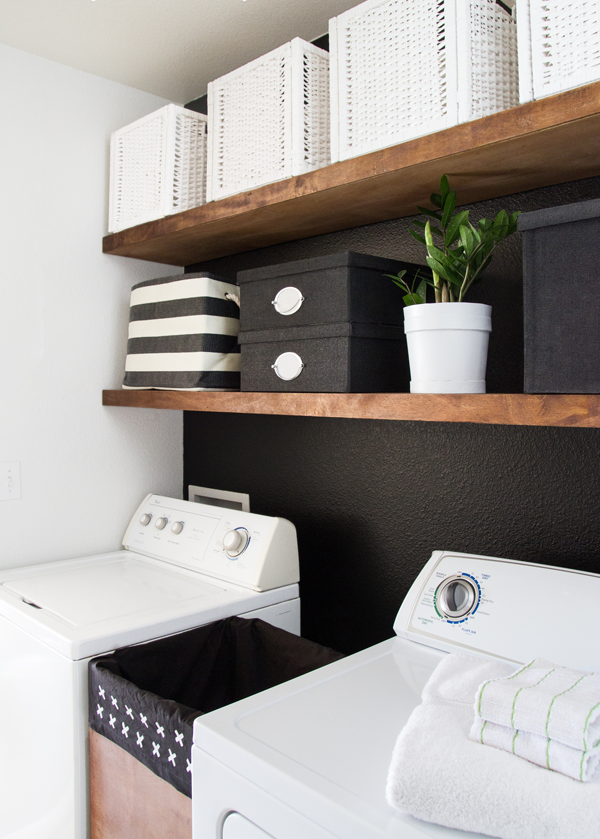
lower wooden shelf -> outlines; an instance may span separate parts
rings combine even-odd
[[[472,423],[487,424],[600,428],[600,395],[540,395],[518,394],[445,395],[390,393],[264,393],[242,392],[185,392],[150,390],[104,390],[101,404],[109,406],[152,408],[193,411],[367,419]]]

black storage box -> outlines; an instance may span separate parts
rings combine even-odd
[[[334,323],[310,326],[243,332],[239,335],[241,351],[241,390],[264,392],[392,392],[408,391],[410,379],[404,328],[360,323]],[[297,355],[298,375],[290,380],[282,379],[275,370],[281,357],[287,353]]]
[[[523,231],[525,367],[524,390],[529,393],[600,393],[600,271],[596,246],[600,241],[600,199],[522,214],[519,218],[519,230]]]
[[[428,269],[415,264],[350,252],[342,252],[335,254],[239,272],[236,279],[241,288],[240,331],[288,328],[289,327],[328,323],[354,322],[391,325],[399,327],[403,325],[403,293],[385,274],[396,274],[403,269],[407,270],[406,279],[420,269],[422,274],[428,273]],[[280,314],[273,303],[280,291],[287,287],[298,288],[303,298],[298,309],[291,314]]]
[[[194,719],[198,716],[291,679],[344,657],[339,653],[275,627],[261,620],[233,617],[175,635],[134,646],[122,648],[89,662],[89,727],[116,744],[186,796],[191,796],[191,753]],[[106,811],[111,802],[103,802],[102,810]]]
[[[239,272],[237,276],[241,297],[239,342],[241,347],[241,390],[275,392],[395,392],[409,390],[410,377],[403,323],[403,294],[387,275],[407,270],[407,279],[414,277],[417,271],[428,272],[423,266],[352,252],[335,254]],[[296,367],[292,379],[281,378],[280,357],[287,354],[294,354]]]

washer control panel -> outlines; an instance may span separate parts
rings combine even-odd
[[[566,666],[587,670],[600,670],[600,647],[596,642],[597,631],[595,615],[600,597],[600,575],[564,568],[498,558],[450,552],[435,551],[418,576],[400,608],[393,627],[397,635],[446,651],[491,655],[517,662],[525,662],[539,656]],[[560,620],[550,604],[561,602]]]
[[[294,526],[288,520],[155,495],[148,495],[133,516],[123,540],[123,545],[126,549],[198,571],[213,577],[259,591],[299,582],[299,569],[296,533]]]

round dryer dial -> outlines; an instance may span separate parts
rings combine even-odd
[[[434,597],[434,605],[437,612],[441,617],[450,622],[462,622],[475,612],[479,604],[481,593],[479,584],[475,578],[465,573],[448,576],[437,588]]]

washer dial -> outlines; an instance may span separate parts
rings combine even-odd
[[[158,518],[155,523],[155,527],[160,530],[164,529],[168,523],[168,518],[165,516]]]
[[[140,518],[140,522],[143,526],[147,526],[150,522],[152,518],[152,514],[148,513],[144,513]]]
[[[434,597],[435,609],[440,616],[449,622],[462,622],[475,612],[479,604],[481,593],[479,584],[475,578],[466,574],[456,574],[448,577],[437,587]]]
[[[229,558],[236,558],[242,554],[249,544],[250,538],[248,531],[244,527],[239,527],[227,532],[223,538],[223,550]]]

